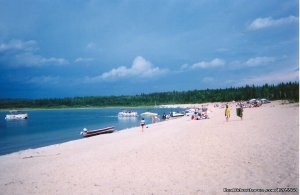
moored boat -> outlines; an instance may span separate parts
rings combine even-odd
[[[23,113],[19,111],[15,110],[11,110],[13,111],[10,111],[10,113],[6,115],[5,119],[7,120],[22,119],[28,119],[28,115],[27,113]]]
[[[85,127],[83,130],[80,134],[84,136],[84,137],[88,137],[101,134],[110,133],[114,132],[114,127],[107,127],[105,128],[93,130],[87,130]]]
[[[185,115],[182,113],[175,112],[171,112],[170,115],[172,117],[181,117]]]

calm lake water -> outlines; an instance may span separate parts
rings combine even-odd
[[[7,112],[0,111],[0,155],[6,154],[26,149],[46,146],[65,142],[78,139],[82,139],[80,133],[84,127],[91,130],[111,126],[115,126],[116,131],[119,131],[127,128],[139,126],[141,117],[131,118],[120,118],[116,115],[122,110],[117,108],[110,109],[85,109],[63,110],[36,110],[26,111],[29,115],[29,119],[25,120],[5,120],[5,116]],[[182,111],[182,109],[172,109],[150,108],[137,108],[129,110],[136,111],[140,114],[144,112],[155,112],[161,115],[165,112],[166,113],[173,111]],[[148,125],[151,121],[151,118],[145,118]]]

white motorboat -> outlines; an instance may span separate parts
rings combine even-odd
[[[185,115],[190,117],[191,116],[195,115],[196,109],[189,109],[185,111]]]
[[[170,115],[172,117],[181,117],[185,115],[182,113],[175,112],[171,112]]]
[[[122,111],[118,113],[118,117],[137,117],[138,115],[138,113],[137,112],[129,111]]]
[[[23,113],[19,111],[15,110],[11,110],[13,111],[10,111],[10,113],[6,115],[5,119],[7,120],[22,119],[28,119],[28,115],[27,113]]]

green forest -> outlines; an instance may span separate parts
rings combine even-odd
[[[234,87],[223,89],[209,89],[199,90],[179,91],[163,92],[146,94],[142,94],[131,96],[88,96],[82,97],[60,98],[38,99],[0,99],[0,109],[38,108],[72,108],[95,107],[126,107],[149,106],[168,104],[200,103],[213,102],[222,102],[246,100],[254,98],[265,98],[269,100],[288,100],[294,102],[299,102],[299,82],[289,82],[287,83],[281,83],[277,85],[270,85],[266,84],[262,86],[247,85],[243,87]]]

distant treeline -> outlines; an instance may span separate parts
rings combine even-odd
[[[221,89],[210,89],[200,90],[180,91],[164,92],[147,94],[143,94],[132,96],[92,96],[84,97],[62,98],[40,99],[0,99],[0,109],[27,108],[62,108],[85,107],[124,107],[149,106],[167,104],[201,103],[212,102],[223,102],[244,100],[248,100],[254,98],[265,98],[269,100],[290,100],[294,102],[299,102],[299,82],[289,82],[287,83],[283,83],[276,85],[270,85],[266,84],[262,86],[246,85],[245,87],[241,87]]]

